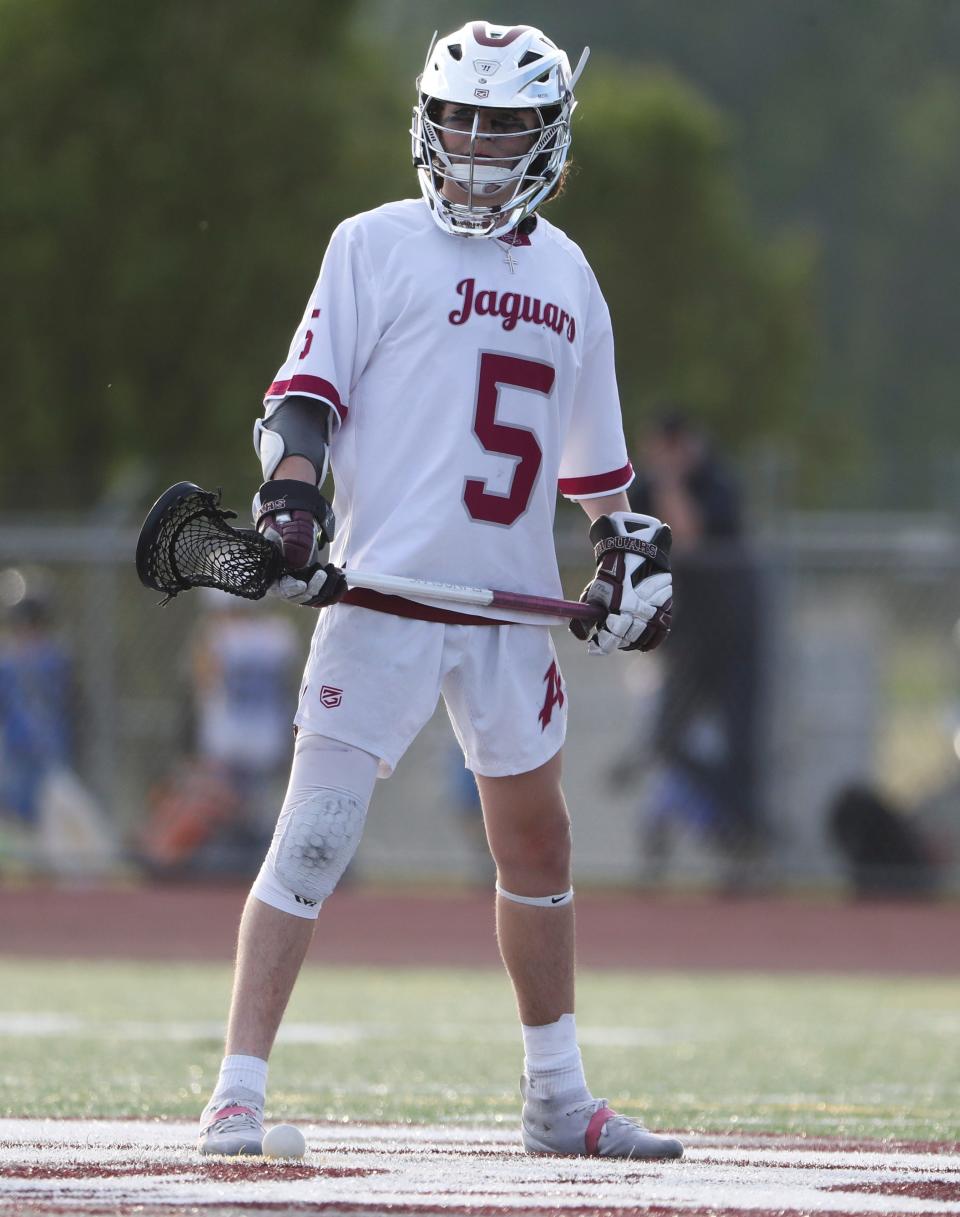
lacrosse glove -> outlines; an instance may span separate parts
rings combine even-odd
[[[264,482],[253,501],[253,518],[258,532],[279,550],[283,557],[286,570],[268,590],[268,594],[308,607],[322,607],[340,600],[347,588],[342,571],[331,563],[321,564],[322,551],[333,540],[335,525],[333,510],[314,485],[294,479],[277,479]]]
[[[616,512],[596,518],[589,531],[597,567],[595,578],[583,591],[580,600],[602,606],[607,612],[597,623],[572,621],[569,627],[576,637],[587,642],[589,654],[608,654],[616,649],[648,651],[658,646],[670,633],[672,614],[672,577],[670,573],[671,528],[654,517],[626,512]]]

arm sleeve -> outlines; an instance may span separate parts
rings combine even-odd
[[[324,257],[319,276],[299,325],[293,337],[287,357],[264,396],[266,417],[270,416],[288,395],[312,397],[330,404],[340,426],[347,420],[351,393],[376,344],[378,331],[375,288],[367,264],[361,236],[354,221],[346,221],[334,231]]]
[[[565,497],[575,500],[611,494],[627,488],[633,479],[633,470],[626,451],[614,362],[614,346],[609,311],[593,273],[588,266],[589,296],[582,360],[574,400],[572,414],[561,457],[558,488]]]

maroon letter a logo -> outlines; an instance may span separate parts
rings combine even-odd
[[[553,661],[545,674],[544,679],[547,685],[547,689],[544,704],[538,716],[543,731],[550,722],[552,717],[552,711],[554,704],[562,708],[564,701],[561,675],[557,663]]]

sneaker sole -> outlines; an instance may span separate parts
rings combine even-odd
[[[528,1154],[558,1157],[594,1157],[618,1160],[650,1161],[659,1160],[675,1160],[683,1157],[684,1147],[679,1141],[665,1138],[662,1145],[651,1145],[648,1152],[636,1150],[628,1154],[599,1154],[591,1155],[585,1151],[572,1151],[558,1150],[528,1134],[524,1131],[522,1137],[523,1148]]]
[[[198,1143],[197,1150],[201,1155],[231,1156],[262,1156],[262,1142],[227,1142],[216,1145],[209,1143]]]

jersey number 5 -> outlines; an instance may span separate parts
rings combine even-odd
[[[525,511],[542,462],[542,450],[533,430],[497,421],[496,412],[501,386],[509,386],[549,396],[555,377],[555,369],[549,364],[498,353],[484,352],[480,355],[473,429],[486,452],[518,458],[507,494],[488,492],[484,479],[468,478],[464,484],[463,500],[471,518],[510,527]]]

